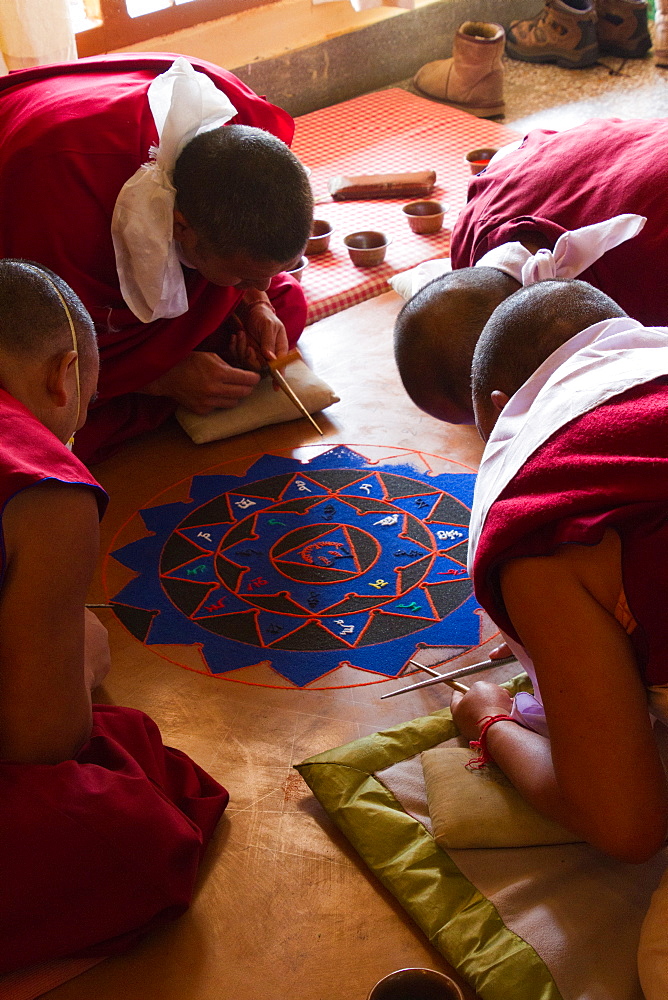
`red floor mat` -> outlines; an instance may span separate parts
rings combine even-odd
[[[517,134],[502,126],[398,89],[391,89],[362,96],[297,118],[293,151],[312,171],[311,180],[316,202],[316,218],[325,219],[334,227],[328,252],[311,258],[302,280],[309,304],[308,320],[309,324],[388,290],[387,278],[429,259],[449,254],[449,231],[465,201],[470,170],[463,158],[468,151],[479,146],[500,146],[517,138]],[[400,209],[407,199],[333,202],[327,191],[330,177],[341,174],[392,173],[434,168],[438,176],[433,197],[449,205],[442,232],[428,236],[413,235]],[[349,233],[365,229],[381,230],[392,238],[384,264],[359,270],[351,263],[342,239]]]

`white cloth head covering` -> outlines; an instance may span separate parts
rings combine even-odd
[[[524,286],[551,279],[573,279],[590,266],[610,249],[636,236],[645,224],[647,218],[634,214],[622,214],[605,221],[564,233],[557,239],[553,251],[542,249],[533,254],[518,242],[504,244],[487,252],[475,265],[493,267],[502,271],[512,277]]]
[[[184,57],[179,57],[167,71],[154,79],[148,89],[149,105],[158,131],[159,145],[148,150],[150,158],[123,186],[116,201],[111,229],[121,290],[125,303],[144,324],[161,317],[169,318],[181,315],[188,310],[186,287],[173,236],[173,214],[175,194],[172,178],[177,158],[186,144],[198,134],[220,127],[237,114],[236,110],[229,100],[204,73],[196,72]]]

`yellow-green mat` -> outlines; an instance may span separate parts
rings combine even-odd
[[[534,1000],[563,1000],[550,972],[533,948],[506,927],[495,908],[460,871],[447,853],[440,848],[422,824],[407,813],[394,795],[374,777],[374,773],[398,763],[457,735],[449,710],[442,710],[313,757],[295,766],[325,809],[371,870],[393,894],[442,955],[465,978],[483,1000],[507,1000],[511,997],[530,997]],[[529,686],[524,675],[506,684],[512,693]]]

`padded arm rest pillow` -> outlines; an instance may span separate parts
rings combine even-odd
[[[226,438],[273,424],[299,419],[305,419],[295,406],[282,391],[275,391],[271,378],[267,376],[260,381],[251,393],[232,409],[220,409],[203,416],[195,414],[180,406],[176,412],[176,418],[186,432],[197,445]],[[284,378],[304,404],[309,413],[315,413],[339,401],[339,396],[300,359],[289,363],[283,371]]]

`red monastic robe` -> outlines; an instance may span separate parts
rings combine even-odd
[[[662,152],[668,142],[668,119],[636,121],[594,120],[560,133],[536,130],[529,133],[519,150],[499,160],[469,182],[468,202],[454,226],[451,243],[453,268],[473,266],[488,250],[517,239],[520,232],[533,232],[555,241],[563,233],[625,213],[634,213],[648,217],[644,229],[633,239],[610,250],[578,277],[610,295],[630,316],[647,326],[668,325],[668,283],[665,279],[665,260],[668,247],[668,168]]]
[[[499,585],[499,568],[511,558],[549,555],[565,543],[597,545],[607,528],[614,528],[621,536],[623,588],[636,627],[629,634],[646,685],[668,685],[668,617],[665,610],[668,582],[668,378],[664,377],[638,385],[563,426],[531,456],[490,507],[479,539],[473,565],[473,579],[477,599],[506,634],[519,641],[506,612]]]
[[[182,752],[163,746],[157,726],[144,714],[132,709],[103,705],[94,707],[92,735],[74,759],[50,766],[0,761],[0,884],[3,890],[0,911],[0,974],[57,958],[108,955],[124,950],[149,929],[182,913],[189,904],[202,854],[229,799],[226,791]],[[0,510],[19,491],[47,479],[94,489],[101,512],[108,497],[86,469],[32,414],[5,391],[0,389]]]
[[[90,312],[98,334],[101,357],[99,395],[85,427],[77,436],[76,452],[86,461],[95,461],[117,447],[120,442],[162,422],[176,407],[170,400],[139,395],[137,391],[173,367],[214,332],[233,311],[243,292],[211,284],[195,270],[185,269],[189,306],[185,315],[144,324],[125,305],[120,290],[110,229],[115,200],[124,184],[149,157],[149,148],[158,141],[146,94],[151,81],[170,67],[176,57],[168,54],[119,54],[14,72],[0,80],[0,256],[30,259],[51,268],[73,288]],[[239,111],[231,123],[260,127],[290,144],[295,126],[288,113],[259,97],[229,72],[201,60],[189,59],[196,70],[206,73]],[[294,345],[303,328],[307,309],[300,285],[285,273],[274,279],[269,295]]]

